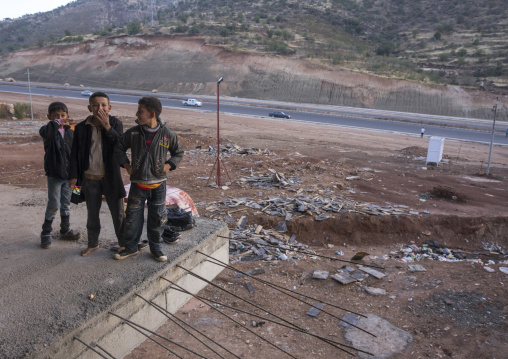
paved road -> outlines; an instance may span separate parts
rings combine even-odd
[[[275,110],[281,110],[291,115],[291,121],[298,121],[311,122],[376,130],[414,134],[419,134],[423,122],[425,129],[425,135],[461,140],[485,143],[490,143],[492,136],[492,120],[471,119],[367,109],[338,106],[301,104],[241,99],[221,96],[219,106],[220,112],[252,116],[267,117],[268,113]],[[85,98],[81,94],[84,88],[41,84],[31,84],[30,90],[32,94],[39,95],[75,98]],[[153,94],[149,92],[109,89],[104,91],[108,93],[112,102],[123,103],[136,103],[140,96]],[[161,101],[164,107],[173,107],[182,108],[182,102],[185,98],[181,95],[158,93],[157,96]],[[497,120],[496,125],[496,131],[492,142],[497,145],[508,145],[508,140],[505,136],[505,132],[508,127],[508,122]],[[0,82],[0,92],[11,92],[29,94],[29,89],[26,83],[12,83]],[[217,108],[216,98],[212,96],[200,96],[199,100],[203,102],[202,108],[187,108],[191,110],[210,111],[216,112]]]

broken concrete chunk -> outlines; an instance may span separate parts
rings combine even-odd
[[[357,281],[361,281],[368,277],[368,274],[364,274],[358,271],[354,271],[356,272],[350,273],[351,277],[355,278]]]
[[[327,271],[319,270],[315,270],[313,273],[313,278],[318,279],[327,279],[329,274],[329,272]]]
[[[344,285],[354,282],[358,281],[347,273],[345,272],[341,272],[330,276],[334,279],[340,283]]]
[[[244,272],[248,275],[255,275],[265,273],[265,270],[262,268],[255,268],[255,269]],[[238,278],[246,276],[245,274],[241,273],[235,273],[234,276],[236,278]]]
[[[359,252],[355,254],[351,259],[352,260],[362,260],[365,256],[369,255],[368,253],[364,252]]]
[[[363,289],[365,292],[371,295],[376,296],[382,296],[387,294],[386,290],[385,289],[372,287],[364,286]]]
[[[245,282],[247,288],[250,293],[252,294],[254,293],[254,289],[251,283],[252,282]]]
[[[315,304],[308,310],[306,314],[310,316],[315,317],[319,314],[322,309],[323,309],[324,305],[323,303],[318,303],[316,304]]]
[[[378,279],[380,279],[387,275],[385,274],[372,268],[361,266],[363,265],[357,265],[358,269],[369,274]]]
[[[426,270],[422,265],[416,264],[409,264],[408,267],[409,272],[426,272]]]
[[[350,313],[349,312],[345,314],[339,324],[340,325],[347,328],[354,328],[349,324],[355,325],[357,325],[356,324],[360,318],[360,316],[356,314]]]

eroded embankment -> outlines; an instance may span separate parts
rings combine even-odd
[[[345,214],[321,221],[316,221],[311,218],[301,218],[296,221],[287,221],[288,234],[296,234],[298,241],[311,245],[330,244],[341,245],[345,243],[349,245],[378,245],[399,243],[408,244],[413,241],[418,245],[429,239],[437,240],[447,247],[473,251],[482,249],[482,242],[496,243],[503,248],[508,247],[508,222],[507,217],[471,217],[430,215],[408,216],[371,216],[355,214]],[[259,217],[248,221],[268,227],[275,227],[281,219],[277,217]]]
[[[214,95],[216,91],[216,80],[223,76],[225,80],[221,85],[221,94],[226,96],[371,108],[438,115],[491,119],[494,98],[485,91],[468,91],[456,86],[434,86],[407,81],[380,77],[333,67],[319,66],[297,58],[238,52],[206,44],[205,39],[186,39],[163,36],[119,36],[80,43],[26,50],[3,55],[0,59],[0,77],[12,77],[18,81],[26,81],[26,68],[30,67],[32,81],[47,82],[48,78],[59,79],[74,86],[81,84],[92,88],[103,87],[146,90],[157,90],[161,92],[200,95]],[[498,102],[498,116],[505,119],[508,114],[508,108],[501,97]]]

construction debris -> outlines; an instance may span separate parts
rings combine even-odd
[[[235,208],[243,206],[258,210],[266,214],[279,216],[289,220],[296,214],[313,216],[318,221],[332,218],[334,213],[357,213],[371,215],[402,215],[419,214],[419,212],[410,211],[408,206],[387,204],[383,206],[369,203],[362,203],[347,199],[334,197],[328,193],[312,193],[313,190],[300,189],[296,193],[294,197],[283,195],[269,196],[263,199],[257,201],[249,197],[224,199],[219,201],[207,204],[203,203],[197,204],[207,206],[205,210],[211,212],[223,212],[230,208]]]

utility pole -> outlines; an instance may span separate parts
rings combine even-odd
[[[29,91],[30,105],[31,117],[32,122],[33,120],[33,116],[32,99],[31,92],[30,75],[30,71],[28,67],[27,70],[28,79]]]
[[[221,181],[220,164],[220,145],[219,124],[219,92],[220,84],[223,80],[222,76],[217,82],[217,185],[220,189],[221,185]]]
[[[154,0],[151,0],[151,27],[155,26],[154,25],[153,19],[154,13]]]
[[[490,144],[489,155],[488,159],[488,163],[486,173],[487,177],[489,175],[491,158],[492,149],[494,136],[495,130],[495,125],[497,110],[497,106],[498,106],[497,102],[498,98],[496,98],[496,103],[493,108],[494,112],[494,116],[492,132]]]

